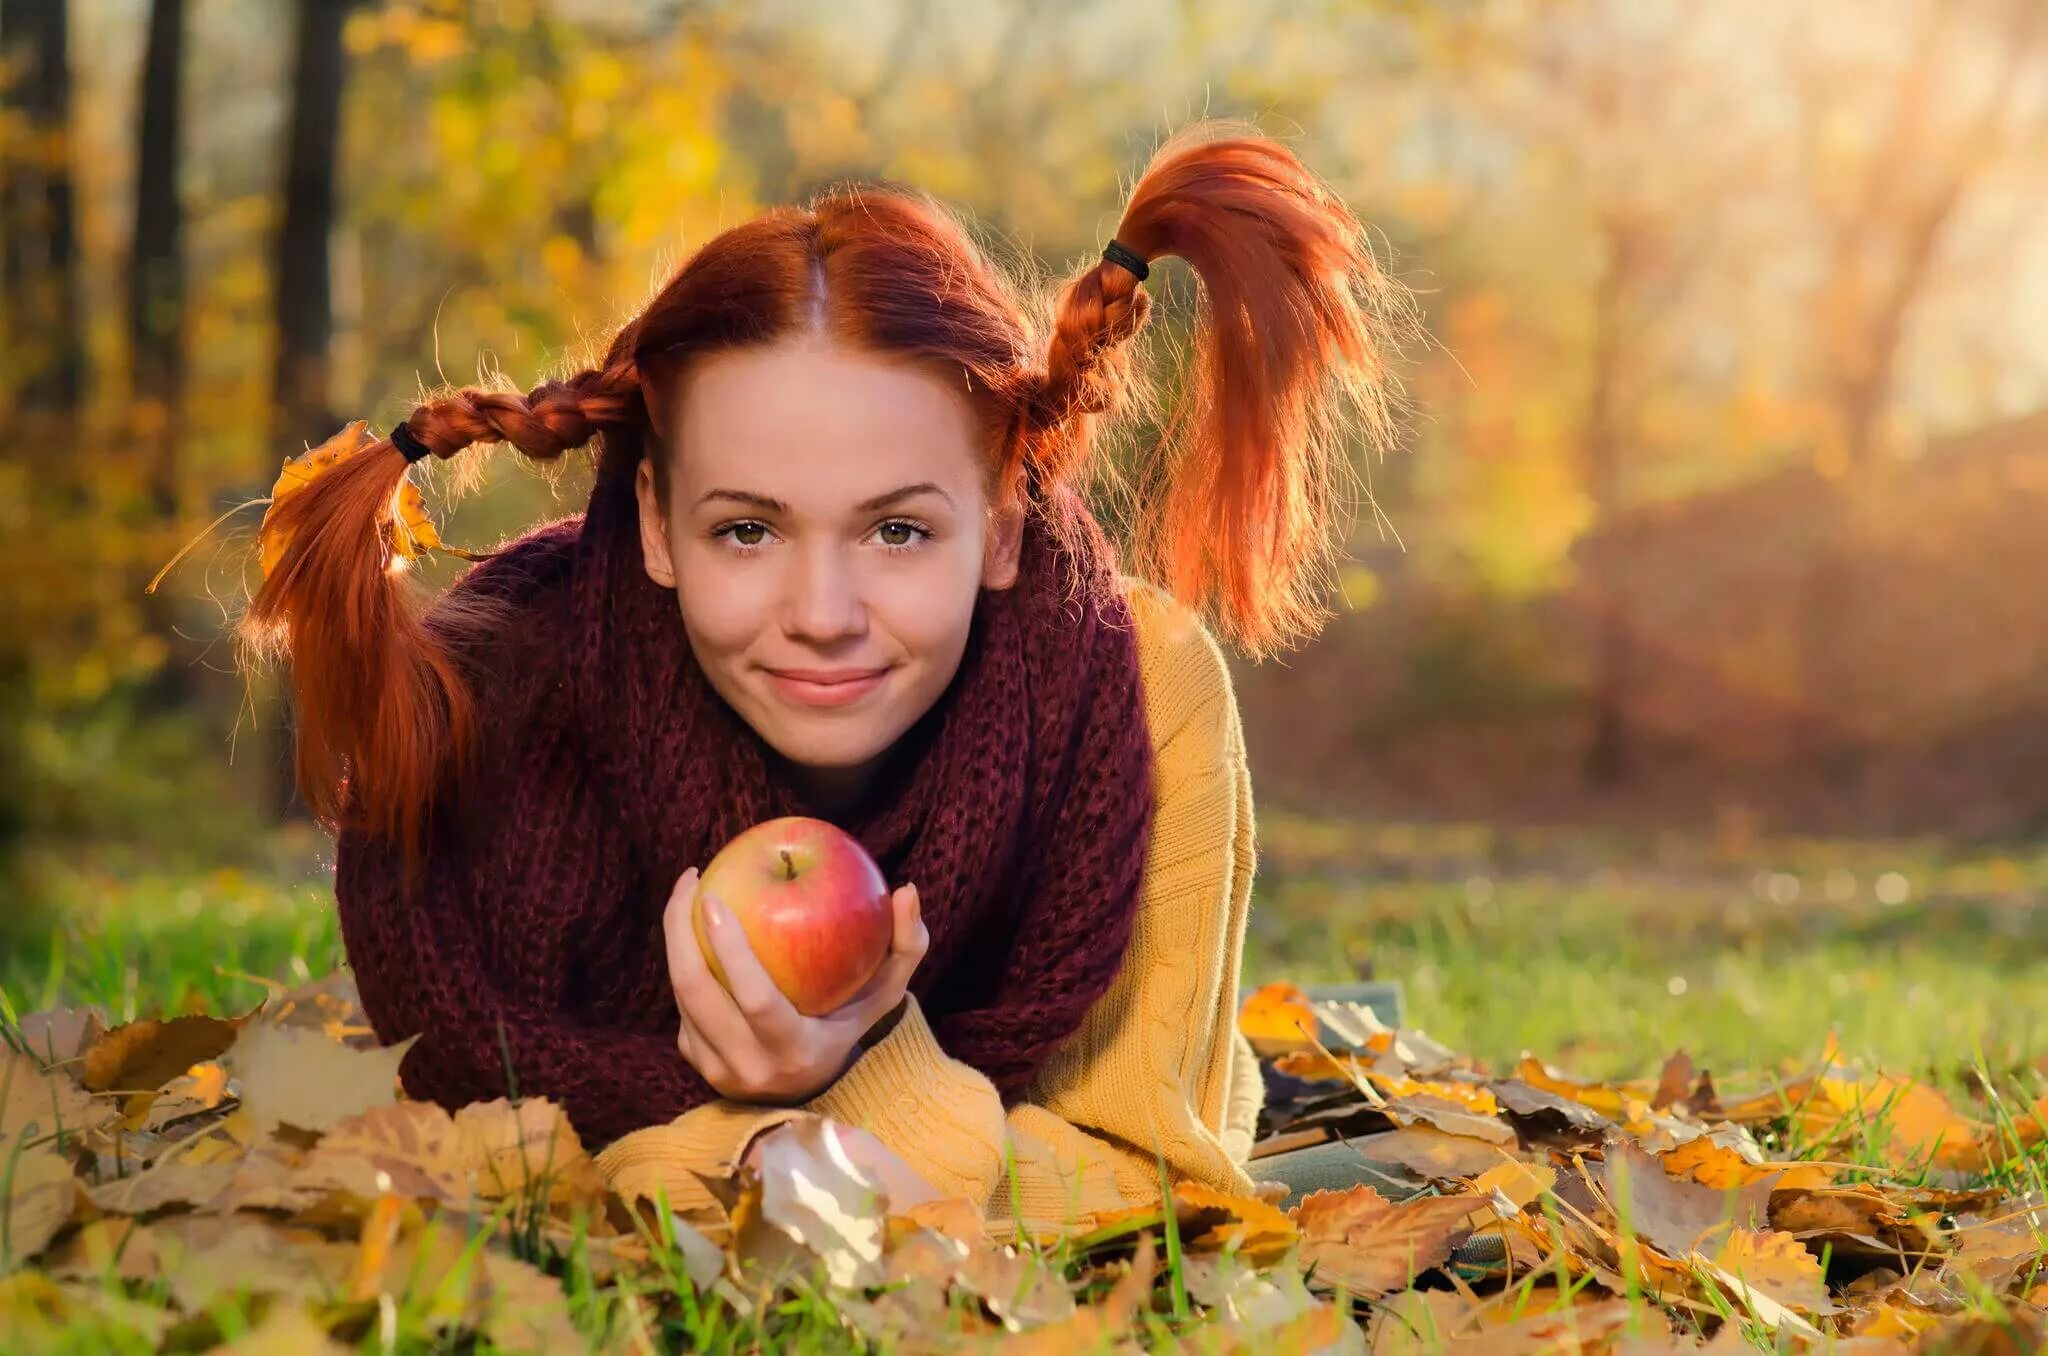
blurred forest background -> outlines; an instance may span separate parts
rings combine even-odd
[[[360,416],[388,429],[427,386],[500,373],[523,388],[608,336],[666,271],[717,230],[840,176],[885,176],[925,186],[1062,273],[1099,251],[1151,146],[1203,113],[1252,118],[1340,189],[1419,298],[1432,338],[1408,368],[1416,416],[1408,449],[1375,463],[1334,623],[1316,645],[1238,673],[1275,869],[1314,845],[1289,819],[1699,836],[1726,854],[1785,833],[2040,845],[2048,827],[2048,22],[2039,0],[1398,0],[802,3],[786,0],[0,0],[0,578],[0,823],[9,899],[37,905],[187,872],[179,908],[237,902],[247,880],[314,879],[326,844],[288,805],[288,732],[275,691],[234,673],[229,627],[255,581],[256,506],[229,515],[146,594],[145,584],[216,518],[267,494],[282,460]],[[478,492],[436,508],[448,540],[481,548],[580,502],[501,455]],[[1161,325],[1186,324],[1186,276],[1166,266]]]

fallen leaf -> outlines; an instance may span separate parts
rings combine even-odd
[[[1666,1061],[1650,1099],[1650,1107],[1656,1111],[1662,1111],[1684,1100],[1696,1077],[1695,1066],[1688,1053],[1681,1049],[1673,1053]]]
[[[391,1046],[366,1051],[350,1048],[307,1028],[257,1024],[245,1028],[226,1058],[238,1077],[242,1105],[262,1135],[284,1124],[307,1131],[325,1131],[370,1109],[395,1103],[398,1065],[417,1036]]]
[[[1142,1236],[1137,1250],[1123,1275],[1100,1304],[1073,1312],[1062,1320],[1009,1336],[994,1349],[1004,1356],[1069,1356],[1073,1352],[1101,1351],[1126,1333],[1149,1299],[1156,1271],[1156,1253],[1150,1234]]]
[[[199,1207],[207,1205],[228,1188],[238,1172],[238,1162],[226,1161],[195,1165],[180,1157],[159,1162],[138,1173],[92,1184],[85,1189],[94,1206],[102,1211],[140,1217],[174,1206]]]
[[[759,1183],[759,1220],[802,1247],[819,1261],[833,1284],[847,1287],[869,1287],[881,1284],[887,1201],[883,1185],[848,1154],[841,1138],[843,1127],[825,1118],[815,1117],[781,1124],[758,1138],[758,1172],[750,1175]]]
[[[0,1265],[32,1258],[41,1253],[73,1216],[79,1197],[79,1187],[69,1161],[51,1149],[33,1149],[18,1153],[0,1149],[0,1227]]]
[[[1625,1299],[1569,1304],[1554,1311],[1529,1313],[1509,1323],[1485,1326],[1443,1345],[1444,1356],[1552,1356],[1561,1353],[1598,1352],[1607,1350],[1609,1341],[1634,1321],[1666,1327],[1657,1310],[1630,1305]]]
[[[1630,1095],[1644,1101],[1655,1092],[1654,1086],[1640,1083],[1617,1085],[1578,1082],[1534,1059],[1525,1056],[1516,1067],[1514,1078],[1530,1086],[1587,1107],[1611,1120],[1625,1120],[1624,1099]]]
[[[17,1025],[23,1043],[29,1053],[46,1066],[64,1064],[76,1059],[106,1031],[105,1015],[98,1007],[72,1007],[31,1013],[22,1017]]]
[[[1396,1206],[1367,1186],[1356,1186],[1343,1191],[1320,1191],[1309,1194],[1289,1213],[1302,1235],[1301,1261],[1313,1268],[1314,1280],[1371,1300],[1405,1287],[1418,1275],[1443,1264],[1456,1244],[1472,1232],[1470,1198],[1431,1196]]]
[[[600,1215],[606,1183],[561,1108],[545,1098],[526,1098],[516,1105],[503,1098],[459,1108],[452,1121],[462,1157],[482,1196],[490,1200],[529,1196],[543,1183],[545,1199],[555,1208],[569,1210],[579,1206]]]
[[[1315,1013],[1304,991],[1289,983],[1273,983],[1261,987],[1246,997],[1238,1013],[1238,1028],[1259,1054],[1269,1056],[1308,1048],[1317,1029]]]
[[[1767,1163],[1749,1158],[1736,1149],[1703,1135],[1659,1155],[1659,1161],[1668,1174],[1721,1190],[1735,1189],[1767,1177],[1775,1177],[1777,1189],[1825,1186],[1833,1179],[1830,1169],[1807,1163]]]
[[[1804,1314],[1822,1313],[1831,1310],[1820,1261],[1796,1239],[1783,1232],[1737,1229],[1729,1232],[1702,1260],[1739,1281],[1747,1289],[1764,1295],[1781,1305]]]
[[[1495,1081],[1490,1086],[1507,1115],[1514,1120],[1525,1135],[1597,1140],[1612,1126],[1612,1120],[1588,1105],[1517,1079]]]
[[[1363,1160],[1395,1163],[1432,1178],[1463,1178],[1482,1174],[1501,1162],[1504,1154],[1500,1143],[1444,1132],[1427,1125],[1414,1125],[1345,1141]]]
[[[1275,1261],[1294,1245],[1299,1235],[1292,1221],[1272,1204],[1258,1198],[1228,1194],[1187,1180],[1174,1185],[1173,1194],[1176,1205],[1228,1211],[1228,1219],[1187,1240],[1186,1246],[1198,1249],[1232,1250],[1245,1260],[1255,1263]]]
[[[90,1220],[46,1256],[43,1265],[51,1275],[68,1279],[93,1280],[108,1277],[147,1282],[161,1273],[158,1246],[151,1225],[129,1218],[109,1216]]]
[[[1667,1258],[1680,1259],[1693,1252],[1705,1234],[1728,1223],[1737,1228],[1762,1227],[1767,1222],[1770,1185],[1768,1178],[1734,1191],[1722,1191],[1670,1176],[1657,1159],[1625,1140],[1610,1141],[1605,1160],[1593,1169],[1620,1223],[1637,1237],[1659,1249]]]
[[[346,1356],[353,1349],[338,1342],[310,1314],[302,1303],[277,1303],[270,1306],[256,1325],[236,1340],[214,1347],[207,1356]]]
[[[980,1299],[1005,1328],[1014,1332],[1062,1321],[1076,1312],[1073,1296],[1059,1271],[1037,1254],[1002,1245],[973,1251],[956,1273],[960,1286]]]
[[[105,1031],[84,1053],[83,1072],[85,1085],[89,1090],[153,1093],[194,1065],[218,1058],[233,1045],[248,1016],[226,1019],[207,1016],[184,1016],[169,1020],[143,1019]]]
[[[75,1134],[109,1122],[118,1112],[110,1101],[93,1098],[64,1071],[46,1071],[36,1058],[0,1047],[0,1152],[15,1138],[25,1136],[41,1141],[62,1132]]]

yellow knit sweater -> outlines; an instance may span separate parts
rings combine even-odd
[[[1035,1228],[1084,1226],[1100,1213],[1158,1200],[1160,1158],[1171,1176],[1241,1193],[1252,1187],[1244,1168],[1264,1090],[1256,1062],[1233,1023],[1255,855],[1251,795],[1238,709],[1222,652],[1191,612],[1150,583],[1126,580],[1138,634],[1142,680],[1155,754],[1157,803],[1138,915],[1120,974],[1074,1035],[1036,1076],[1023,1098],[1006,1108],[986,1077],[941,1050],[914,999],[897,1025],[824,1091],[798,1109],[717,1101],[616,1140],[596,1160],[615,1189],[628,1199],[664,1191],[672,1209],[689,1210],[713,1203],[696,1175],[725,1176],[756,1134],[793,1118],[815,1113],[866,1128],[942,1192],[974,1200],[995,1220],[1012,1219]]]

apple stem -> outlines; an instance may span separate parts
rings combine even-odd
[[[796,876],[792,855],[788,849],[783,848],[779,852],[784,871],[783,880],[793,880]]]

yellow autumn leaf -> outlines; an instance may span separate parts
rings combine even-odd
[[[367,421],[355,420],[318,447],[286,462],[273,486],[270,503],[258,532],[261,569],[266,578],[274,571],[289,545],[290,537],[278,524],[279,507],[364,447],[368,428]],[[402,479],[394,493],[389,515],[392,527],[390,538],[394,561],[412,562],[445,547],[418,487],[408,478]]]

